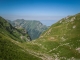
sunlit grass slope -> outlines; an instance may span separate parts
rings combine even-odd
[[[31,42],[21,44],[24,46],[24,47],[30,49],[32,51],[34,51],[34,53],[37,52],[36,54],[40,57],[43,57],[48,60],[50,59],[51,60],[56,60],[54,59],[61,60],[69,60],[67,59],[71,60],[75,59],[74,60],[80,59],[80,13],[77,14],[72,16],[68,16],[64,18],[61,19],[61,20],[54,24],[46,31],[40,36],[40,38]]]

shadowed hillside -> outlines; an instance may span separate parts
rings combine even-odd
[[[6,21],[6,20],[1,17],[0,18],[0,60],[37,60],[35,59],[40,60],[41,60],[41,59],[35,56],[34,56],[28,52],[18,45],[19,43],[26,42],[27,40],[31,40],[28,38],[27,39],[28,34],[27,33],[25,34],[23,29],[17,29],[13,27],[11,27],[13,26]],[[26,41],[25,38],[21,39],[20,36],[25,36],[26,37]]]

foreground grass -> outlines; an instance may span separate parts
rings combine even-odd
[[[0,60],[37,60],[35,59],[40,60],[41,60],[41,59],[30,54],[28,53],[30,52],[28,52],[17,45],[12,42],[11,41],[9,37],[6,37],[1,34],[0,35]]]

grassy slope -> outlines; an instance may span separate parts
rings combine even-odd
[[[20,39],[16,37],[20,37],[18,35],[20,35],[21,33],[18,32],[17,30],[13,29],[13,27],[12,26],[10,26],[10,24],[7,21],[5,21],[5,19],[3,19],[2,17],[0,17],[0,60],[36,60],[37,59],[37,60],[42,60],[39,58],[31,54],[27,50],[20,46],[19,46],[19,43],[21,43],[23,41]],[[14,33],[13,35],[13,31],[16,31],[16,34]],[[14,30],[12,31],[12,30]],[[8,28],[8,29],[7,29]],[[15,34],[15,35],[14,34]]]
[[[37,60],[35,59],[40,60],[41,60],[41,59],[34,56],[30,54],[25,50],[14,43],[10,41],[12,40],[12,39],[3,35],[4,34],[0,34],[0,60]]]
[[[43,59],[44,60],[56,60],[54,59],[59,60],[69,60],[67,59],[71,60],[75,59],[73,60],[80,59],[80,53],[79,52],[80,50],[76,50],[80,47],[80,34],[79,36],[80,32],[80,26],[79,22],[80,18],[80,14],[78,14],[76,15],[67,17],[62,19],[56,23],[51,26],[48,30],[43,33],[39,39],[35,40],[31,41],[33,42],[27,42],[21,43],[13,42],[15,43],[22,48],[27,51],[31,54],[38,57]]]
[[[64,60],[71,59],[69,60],[76,59],[74,60],[79,59],[80,59],[80,53],[79,52],[80,50],[76,50],[80,48],[80,25],[79,21],[80,19],[80,14],[75,14],[77,15],[67,17],[62,19],[56,23],[52,25],[49,29],[42,34],[40,38],[35,41],[35,40],[31,42],[21,44],[26,48],[27,48],[32,51],[36,52],[36,55],[37,53],[39,57],[43,57],[48,59],[47,60],[51,58],[53,59],[51,60],[56,59]]]

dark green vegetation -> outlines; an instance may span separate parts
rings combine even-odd
[[[32,40],[38,38],[42,32],[43,33],[46,29],[47,31],[48,27],[44,25],[39,21],[33,20],[26,20],[22,19],[18,19],[14,21],[10,21],[8,20],[13,26],[17,28],[21,27],[25,28],[28,32]]]
[[[19,34],[20,35],[27,37],[28,35],[29,34],[25,34],[23,29],[16,29],[13,27],[11,27],[13,26],[6,21],[6,20],[1,17],[0,18],[0,60],[37,60],[35,59],[40,60],[41,60],[41,59],[34,56],[29,53],[24,49],[22,48],[24,47],[20,47],[19,44],[20,43],[25,42],[25,39],[20,39],[19,36],[20,38]],[[29,40],[28,38],[27,40]]]
[[[15,44],[14,43],[14,42],[9,41],[12,40],[8,37],[1,34],[0,35],[0,60],[37,60],[35,59],[40,60],[41,60],[41,59],[34,56],[28,53],[27,51]]]
[[[8,49],[8,53],[10,49],[11,53],[10,51],[11,55],[13,50],[14,52],[12,56],[12,59],[15,54],[15,58],[14,60],[21,58],[21,60],[25,60],[26,57],[28,60],[29,60],[33,59],[34,60],[40,60],[38,59],[47,60],[80,60],[80,22],[79,24],[80,18],[80,14],[76,14],[76,15],[66,17],[62,19],[56,23],[54,24],[47,30],[42,34],[41,35],[37,40],[35,40],[27,42],[22,42],[24,43],[18,42],[18,38],[14,37],[16,38],[16,41],[9,36],[11,35],[12,36],[13,36],[13,35],[6,31],[7,30],[3,29],[2,30],[2,25],[0,25],[1,26],[0,31],[0,41],[1,41],[0,50],[1,50],[4,51],[5,53],[5,49],[6,47],[6,52],[8,48],[9,50]],[[9,55],[7,56],[3,53],[4,54],[3,57],[1,51],[0,54],[1,59],[4,57],[8,58],[8,57],[10,58],[11,56]],[[5,42],[9,43],[8,46],[9,44],[14,47],[12,48],[7,46]],[[16,57],[15,49],[17,52],[18,57]],[[25,55],[26,53],[28,57],[23,56]],[[2,48],[1,47],[1,46],[3,47],[5,48]],[[3,32],[5,33],[2,32],[5,31],[7,32]],[[23,55],[22,57],[20,56]],[[9,35],[7,34],[10,34],[10,35]],[[4,49],[4,50],[2,50],[2,49]],[[7,51],[6,53],[7,55]],[[30,58],[31,56],[31,59]]]
[[[13,39],[21,42],[29,41],[30,39],[30,35],[29,37],[28,33],[25,29],[21,28],[15,28],[9,23],[4,19],[1,17],[0,18],[0,33],[7,35]]]

